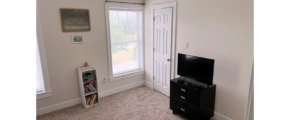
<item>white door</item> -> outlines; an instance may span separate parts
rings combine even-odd
[[[172,34],[172,8],[163,8],[165,9],[160,9],[154,10],[154,21],[153,26],[154,30],[153,34],[154,48],[154,64],[153,62],[154,68],[154,89],[168,96],[169,96],[170,86],[170,79],[171,63],[170,65],[171,59],[171,54]]]

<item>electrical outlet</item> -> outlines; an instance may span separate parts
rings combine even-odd
[[[103,81],[103,83],[106,83],[106,78],[104,78]]]

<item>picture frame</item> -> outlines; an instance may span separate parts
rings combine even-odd
[[[75,32],[86,31],[90,31],[91,27],[90,28],[90,23],[89,10],[87,9],[74,9],[64,8],[60,8],[61,21],[62,29],[63,32]]]
[[[72,43],[82,44],[84,39],[82,35],[72,35]]]

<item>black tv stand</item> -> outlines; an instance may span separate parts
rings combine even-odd
[[[170,82],[170,109],[172,109],[173,113],[174,114],[178,114],[177,113],[189,119],[200,120],[210,120],[211,116],[212,118],[214,114],[215,99],[216,89],[216,85],[212,84],[213,85],[209,85],[192,80],[187,78],[180,80],[180,78],[175,78],[177,79],[172,79]]]
[[[177,79],[180,80],[185,80],[187,78],[182,76],[181,76]],[[183,78],[185,79],[180,79]]]
[[[182,76],[178,78],[176,78],[177,82],[185,85],[187,84],[191,86],[196,86],[197,85],[201,87],[208,88],[213,84],[207,84],[197,81],[194,79],[189,78]]]

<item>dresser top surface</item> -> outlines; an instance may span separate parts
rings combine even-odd
[[[208,87],[207,86],[206,84],[196,81],[194,81],[194,80],[182,77],[183,78],[177,78],[170,80],[173,82],[186,86],[192,88],[198,88],[200,90],[205,90],[215,86],[217,85],[213,84]]]

